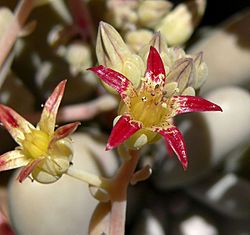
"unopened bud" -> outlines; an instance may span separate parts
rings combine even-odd
[[[165,61],[164,61],[169,68],[171,68],[177,60],[181,59],[182,58],[186,58],[186,56],[185,52],[182,48],[176,47],[169,47],[171,48],[167,48],[166,54],[167,54]]]
[[[180,45],[184,43],[189,39],[193,32],[203,15],[205,10],[206,2],[205,0],[191,0],[184,3],[180,4],[163,19],[157,28],[160,31],[166,36],[167,42],[170,45]]]
[[[192,83],[193,77],[193,59],[189,58],[184,58],[177,60],[174,64],[170,69],[170,73],[169,73],[167,78],[169,82],[173,81],[178,83],[178,93],[180,94]]]
[[[154,1],[150,0],[146,0],[142,2],[141,2],[138,9],[138,13],[139,21],[140,25],[151,28],[151,27],[155,26],[158,22],[160,20],[169,12],[172,7],[172,3],[168,1],[162,0]]]
[[[206,64],[203,59],[203,53],[201,52],[194,56],[192,56],[192,57],[194,61],[194,83],[193,85],[194,89],[199,89],[205,82],[208,76],[208,68]]]
[[[86,44],[78,42],[72,44],[67,47],[65,55],[65,59],[67,60],[70,65],[70,69],[73,74],[76,74],[83,71],[88,68],[92,66],[92,61],[90,48]]]
[[[116,71],[121,71],[122,67],[123,67],[123,63],[126,59],[128,57],[132,54],[131,53],[118,32],[111,25],[104,22],[100,22],[98,30],[98,33],[96,47],[96,52],[99,65],[100,64],[118,70]]]
[[[166,54],[168,49],[166,40],[164,36],[160,32],[156,32],[153,36],[151,40],[139,51],[139,55],[143,58],[145,65],[146,63],[150,49],[151,46],[155,48],[159,53],[160,54],[163,61],[165,62],[165,60],[167,56]]]
[[[138,53],[138,51],[150,41],[153,35],[153,33],[149,30],[144,29],[146,30],[140,29],[142,30],[130,31],[128,32],[125,37],[126,42],[127,42],[131,49],[137,53]]]
[[[113,69],[118,72],[122,73],[125,76],[132,82],[135,87],[138,87],[144,72],[145,72],[145,66],[141,58],[137,55],[131,53],[131,52],[117,31],[110,25],[106,23],[101,22],[99,27],[97,41],[96,52],[99,64],[104,65]],[[105,85],[108,90],[113,93],[117,93],[113,89]]]
[[[115,27],[120,29],[127,30],[133,28],[134,30],[137,20],[138,22],[138,15],[136,11],[140,2],[137,0],[132,0],[134,1],[128,0],[122,1],[112,0],[108,0],[107,2],[107,6],[108,10],[106,16],[107,20],[112,23]]]

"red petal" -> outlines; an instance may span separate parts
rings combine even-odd
[[[39,124],[38,124],[41,130],[49,134],[52,134],[54,131],[56,119],[57,114],[59,106],[61,102],[64,92],[65,86],[67,81],[65,80],[64,80],[60,82],[54,90],[50,97],[47,100],[44,106],[44,107]]]
[[[221,107],[207,100],[197,96],[174,96],[173,99],[175,99],[177,102],[179,106],[177,109],[177,114],[185,113],[189,112],[193,112],[212,111],[222,111]]]
[[[54,135],[50,143],[50,144],[55,142],[56,141],[66,137],[73,133],[77,128],[80,124],[80,122],[73,122],[75,123],[70,123],[60,127],[54,132]]]
[[[158,128],[157,128],[154,130],[164,136],[165,141],[166,141],[175,153],[182,164],[184,169],[186,169],[188,164],[187,157],[186,149],[186,145],[183,137],[180,131],[175,127],[171,127],[167,129],[166,130]]]
[[[106,147],[106,150],[108,150],[112,149],[116,147],[122,143],[126,140],[133,134],[138,130],[141,128],[141,124],[131,119],[129,115],[123,115],[121,117],[113,128],[109,138],[108,143]]]
[[[165,78],[166,78],[164,66],[163,62],[158,52],[155,48],[151,46],[147,61],[147,68],[146,75],[145,75],[148,80],[149,81],[153,81],[159,84],[161,84],[165,82]]]
[[[32,125],[21,116],[12,109],[4,105],[0,104],[0,121],[8,131],[18,144],[21,141],[19,140],[24,139],[24,134],[31,131],[30,130],[30,129],[34,129],[33,125]]]
[[[167,152],[170,157],[173,157],[174,153],[174,152],[171,146],[167,140],[165,138],[165,143],[167,150]]]
[[[123,75],[111,69],[101,65],[100,66],[94,67],[87,69],[93,71],[95,74],[99,76],[99,78],[116,90],[121,96],[124,100],[127,96],[126,91],[130,88],[132,88],[133,87],[131,82]]]
[[[43,159],[38,159],[34,160],[29,164],[22,169],[17,178],[21,184],[23,181],[24,180],[25,180],[34,169]]]

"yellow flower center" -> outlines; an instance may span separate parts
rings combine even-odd
[[[42,156],[46,156],[47,154],[50,138],[48,134],[40,130],[34,129],[29,132],[31,133],[26,134],[22,144],[23,148],[24,151],[29,154],[29,156],[35,159],[36,158],[38,158]]]
[[[172,111],[172,109],[170,106],[169,102],[170,100],[163,95],[163,93],[160,88],[156,85],[153,90],[151,86],[144,87],[146,88],[144,89],[139,91],[138,96],[132,97],[131,96],[130,105],[130,112],[132,116],[133,119],[136,120],[141,121],[145,128],[146,127],[151,127],[155,125],[158,125],[165,120],[166,116],[170,115]]]

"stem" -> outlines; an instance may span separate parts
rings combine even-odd
[[[120,168],[111,185],[113,186],[109,189],[112,206],[111,210],[110,227],[110,235],[124,235],[125,233],[125,221],[126,217],[127,193],[127,189],[136,167],[139,159],[139,152],[137,151],[130,151],[131,159],[129,160],[124,161],[123,165]]]
[[[21,0],[15,10],[14,18],[12,22],[10,23],[8,28],[0,41],[0,51],[1,49],[0,58],[0,66],[1,68],[8,54],[15,42],[21,30],[23,25],[28,17],[33,7],[33,0]]]
[[[99,188],[103,188],[105,189],[109,187],[109,180],[103,177],[95,175],[91,173],[89,173],[85,171],[76,169],[72,166],[70,166],[67,171],[66,174],[72,177],[85,182],[89,184],[90,185],[95,186]]]
[[[72,105],[65,106],[60,109],[58,113],[57,120],[59,122],[69,122],[77,120],[88,120],[94,117],[100,113],[103,112],[109,111],[117,107],[117,100],[111,95],[104,95],[85,103],[83,103]],[[39,121],[41,113],[37,112],[38,113],[34,113],[27,115],[24,117],[32,123],[36,123]]]
[[[96,34],[94,26],[92,21],[91,16],[86,4],[85,0],[68,0],[69,8],[71,12],[74,21],[75,27],[76,25],[79,30],[79,32],[82,38],[85,39],[86,39],[86,35],[91,42],[94,47],[95,43],[95,40]]]

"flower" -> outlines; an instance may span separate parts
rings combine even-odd
[[[163,62],[158,52],[154,47],[150,47],[150,50],[147,61],[147,68],[140,87],[135,89],[131,81],[121,74],[111,69],[101,65],[89,69],[97,75],[105,82],[116,90],[120,95],[123,101],[119,111],[121,115],[114,126],[110,135],[106,149],[109,150],[114,148],[126,141],[127,147],[138,149],[147,143],[152,143],[159,139],[160,135],[164,137],[167,147],[171,147],[186,170],[187,166],[187,156],[185,143],[181,133],[172,121],[173,117],[179,114],[190,112],[209,111],[222,111],[222,109],[217,105],[197,96],[191,96],[168,94],[164,88],[166,83],[166,75]]]
[[[40,120],[37,126],[35,127],[12,109],[0,103],[0,120],[1,122],[14,139],[19,145],[15,150],[6,153],[0,156],[0,171],[12,169],[25,166],[24,167],[18,176],[18,180],[21,182],[32,173],[32,177],[37,181],[43,183],[51,183],[59,179],[68,168],[72,159],[72,153],[71,140],[67,137],[76,130],[77,126],[81,123],[77,122],[71,123],[60,127],[55,130],[55,125],[58,109],[63,96],[66,80],[60,82],[46,102],[43,109]]]
[[[100,22],[98,32],[96,48],[96,52],[98,63],[119,72],[132,82],[134,88],[137,89],[141,84],[141,77],[143,77],[146,69],[148,54],[151,46],[155,47],[158,51],[163,61],[164,67],[168,77],[164,86],[165,91],[169,93],[175,92],[175,94],[182,95],[190,95],[194,96],[200,88],[205,82],[208,76],[207,66],[203,59],[203,53],[199,52],[198,54],[192,55],[186,54],[182,48],[172,47],[168,47],[165,36],[159,32],[155,33],[150,41],[147,44],[144,39],[139,41],[144,41],[145,45],[140,50],[137,54],[131,52],[116,29],[107,23],[103,22]],[[117,91],[104,83],[103,84],[107,91],[113,94],[117,94]],[[133,31],[136,33],[139,31]]]

